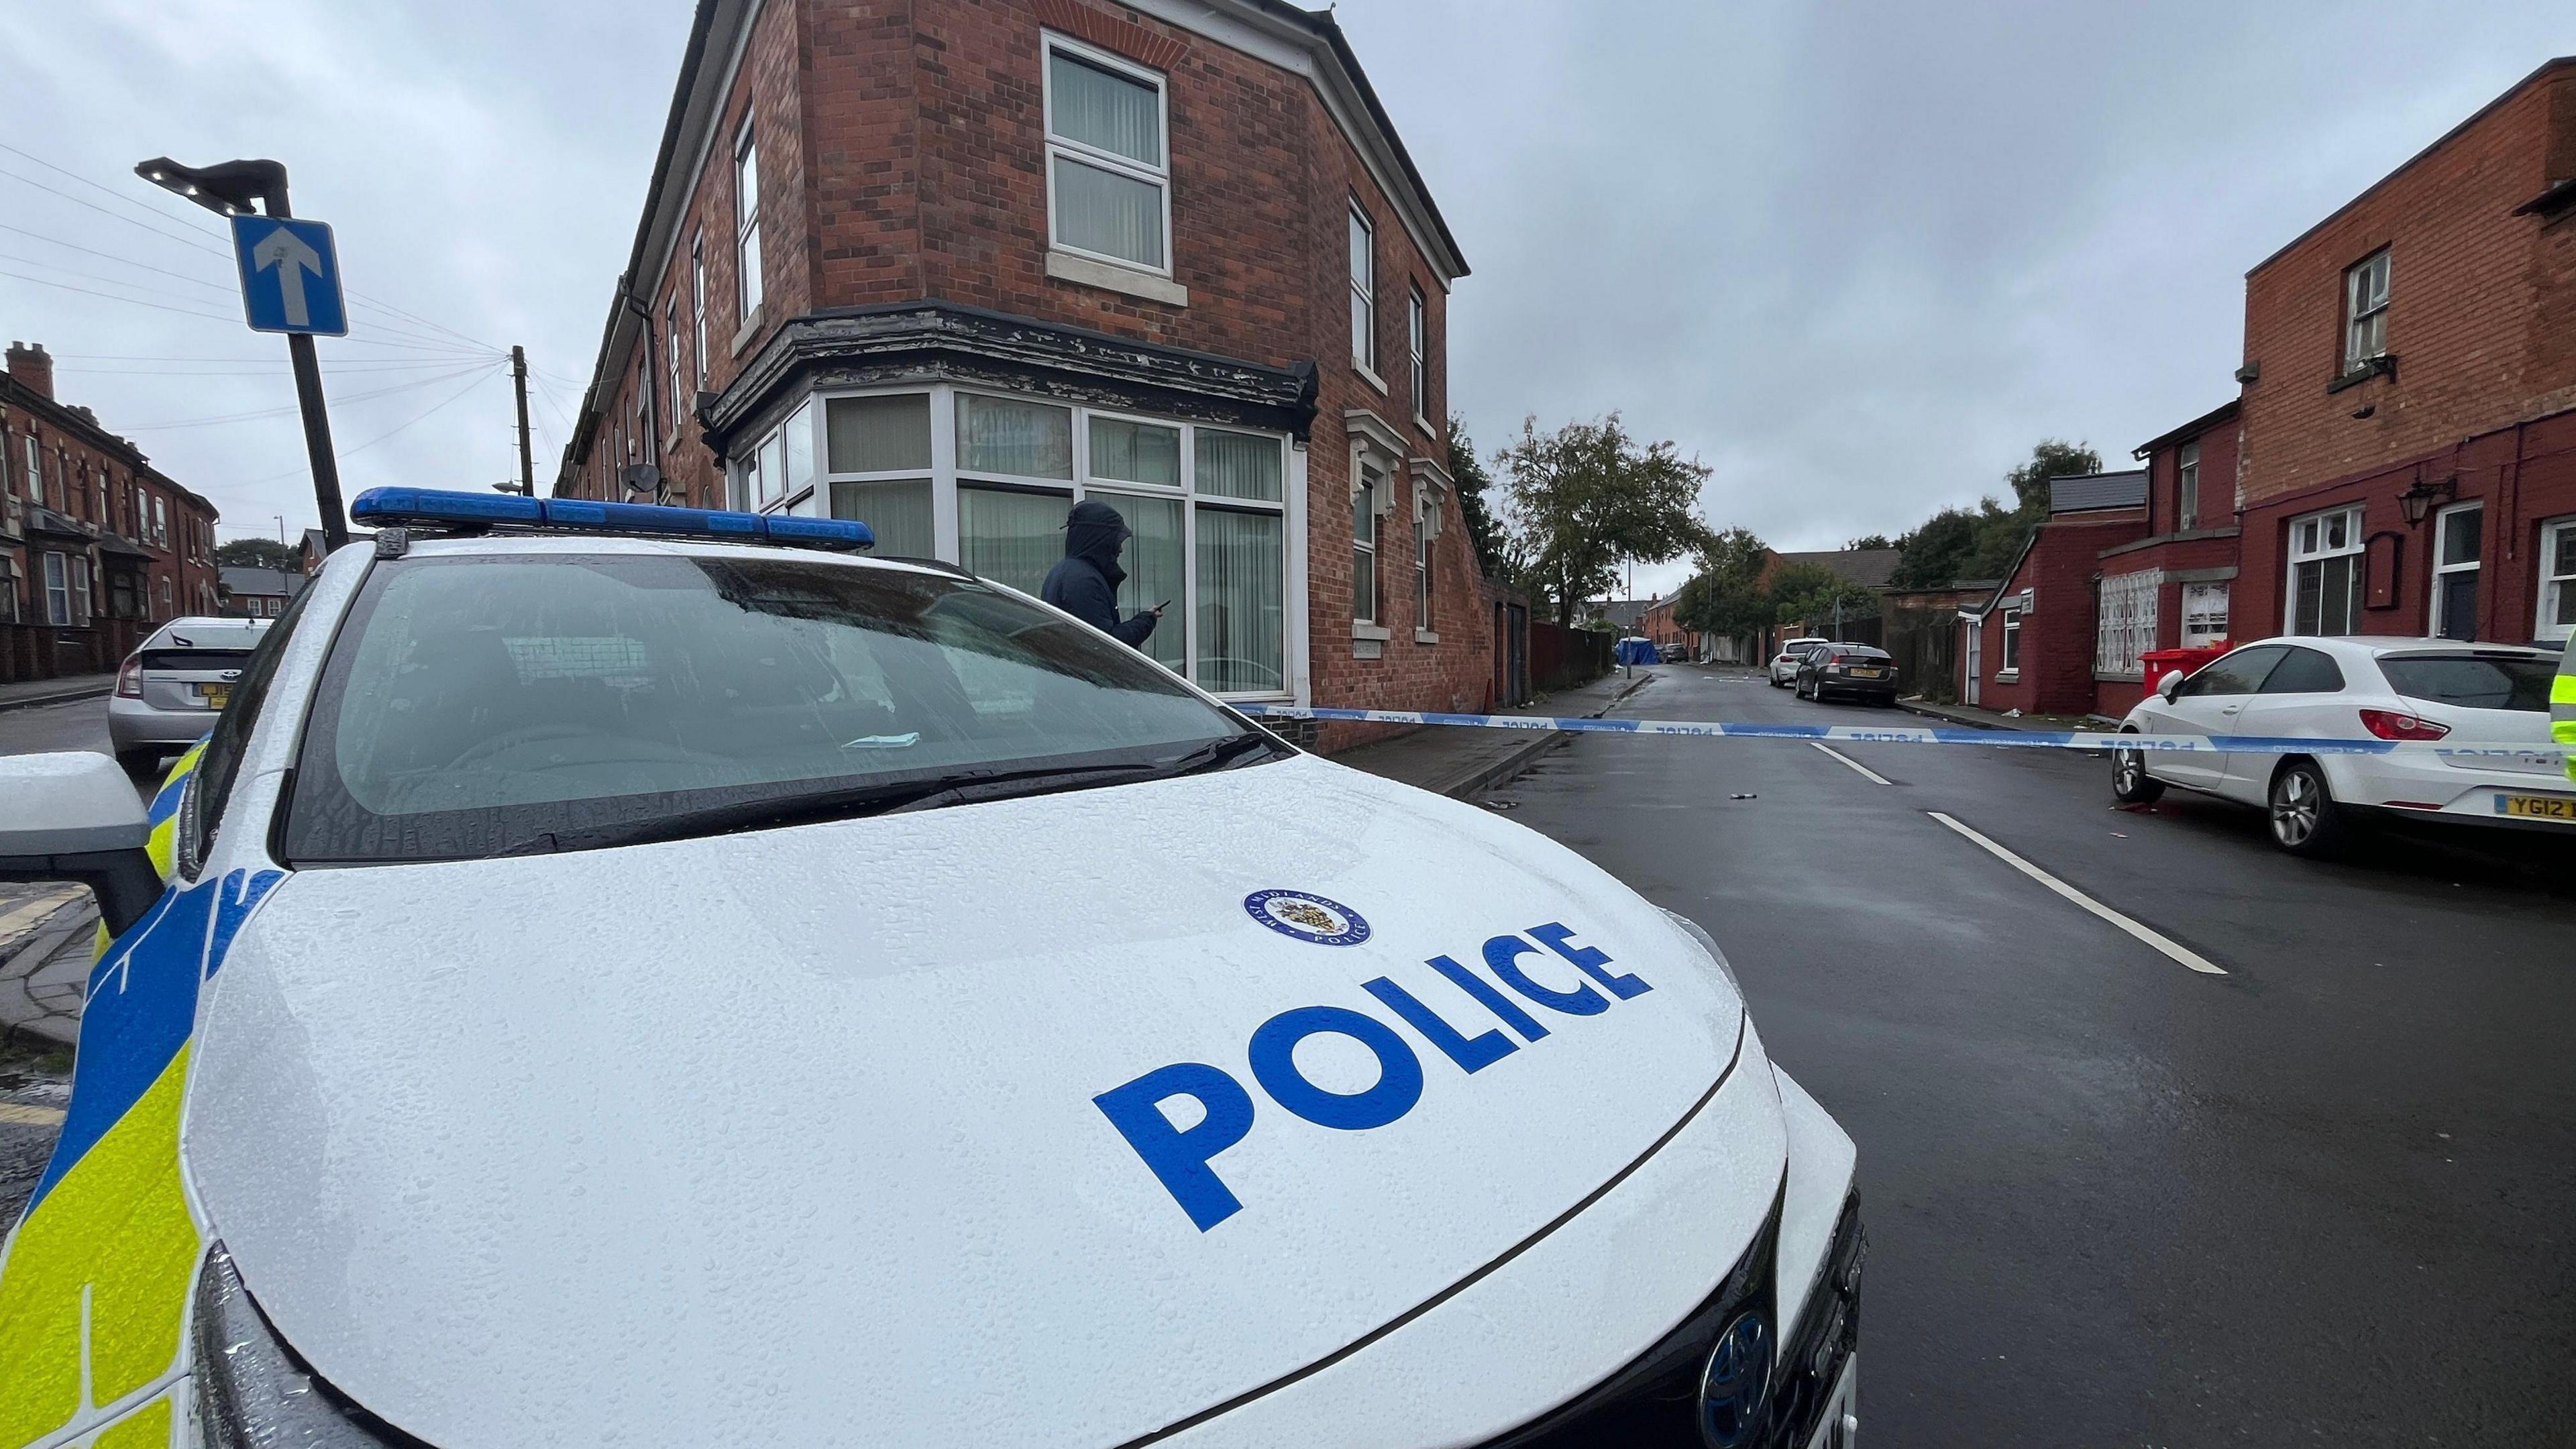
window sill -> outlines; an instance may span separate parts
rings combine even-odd
[[[2394,381],[2397,374],[2397,356],[2392,353],[2384,353],[2364,361],[2356,367],[2333,379],[2326,386],[2327,395],[2335,394],[2379,376],[2384,376]]]
[[[1351,637],[1356,640],[1385,641],[1393,637],[1391,629],[1366,621],[1354,620]]]
[[[1429,420],[1418,413],[1414,417],[1415,423],[1427,437],[1429,437],[1435,446],[1441,445],[1444,441],[1437,427]]]
[[[1414,642],[1420,645],[1436,645],[1441,641],[1438,633],[1432,630],[1416,629],[1413,634]]]
[[[1353,364],[1354,372],[1374,387],[1379,393],[1391,396],[1391,390],[1387,382],[1366,364],[1355,360]]]
[[[1101,289],[1177,307],[1186,307],[1190,301],[1187,288],[1163,276],[1101,261],[1051,248],[1046,257],[1046,274],[1053,279]]]
[[[2018,668],[1997,670],[1992,678],[1994,683],[2001,684],[2017,683],[2020,677],[2020,672]]]
[[[759,330],[765,309],[755,309],[751,316],[747,318],[731,339],[729,350],[730,355],[739,356],[747,344]]]

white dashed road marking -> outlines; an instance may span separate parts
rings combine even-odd
[[[1844,754],[1820,742],[1810,741],[1814,748],[1849,767],[1875,784],[1886,786],[1894,783]]]
[[[2027,861],[1971,827],[1945,813],[1927,812],[1931,817],[2086,911],[2112,924],[2180,964],[2200,973],[2222,975],[2227,971],[2170,938],[2117,911],[2111,909]]]

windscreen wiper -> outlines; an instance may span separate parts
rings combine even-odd
[[[957,771],[926,779],[883,783],[812,793],[734,802],[592,829],[539,832],[488,854],[508,856],[615,847],[861,817],[953,803],[984,789],[1062,778],[1069,786],[1100,774],[1147,774],[1158,767],[1145,763],[1035,766],[1017,769]],[[1047,793],[1022,789],[1017,794]]]
[[[1276,756],[1271,743],[1264,735],[1254,731],[1212,741],[1160,766],[1157,772],[1166,775],[1185,775],[1230,767],[1257,750],[1266,755]]]

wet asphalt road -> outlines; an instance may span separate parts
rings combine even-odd
[[[2576,1444],[2576,843],[2512,836],[2387,840],[2349,863],[2314,865],[2273,852],[2255,812],[2174,793],[2145,814],[2111,809],[2105,759],[2075,752],[1861,745],[1838,748],[1892,783],[1882,785],[1806,743],[1583,736],[1494,798],[1712,932],[1736,966],[1770,1052],[1852,1131],[1869,1231],[1861,1416],[1871,1443],[1897,1445]],[[1620,713],[1676,719],[1920,723],[1894,711],[1804,703],[1748,674],[1671,665]],[[2054,894],[1930,817],[1944,811],[2091,896],[2215,961],[2228,975],[2199,975]]]

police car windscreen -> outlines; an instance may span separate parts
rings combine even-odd
[[[1250,732],[1144,657],[985,585],[928,571],[832,561],[653,555],[491,555],[382,562],[372,571],[334,645],[301,750],[282,843],[297,862],[444,859],[612,842],[625,826],[831,792],[863,794],[872,786],[1075,770],[1117,784]]]

